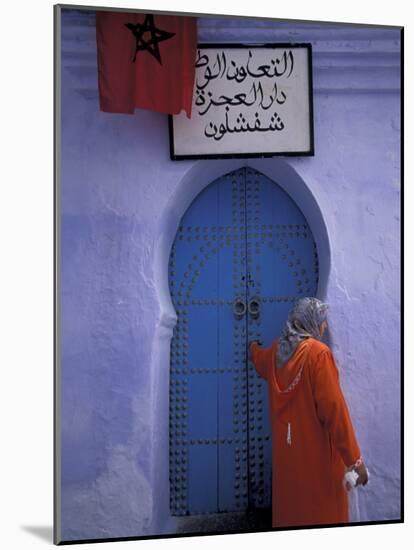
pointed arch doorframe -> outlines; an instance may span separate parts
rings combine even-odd
[[[171,198],[162,217],[162,223],[156,241],[154,261],[154,276],[159,304],[158,319],[154,336],[151,361],[153,397],[152,402],[154,406],[153,413],[154,423],[152,427],[155,443],[153,450],[153,482],[152,527],[156,533],[174,533],[179,531],[177,518],[170,515],[169,506],[169,389],[170,343],[177,318],[169,292],[168,277],[168,263],[171,249],[181,218],[197,195],[214,180],[228,173],[243,167],[250,167],[260,172],[278,184],[296,203],[305,217],[311,229],[317,246],[319,262],[319,281],[317,295],[320,299],[325,299],[330,269],[331,250],[327,228],[322,211],[309,186],[289,163],[281,159],[235,159],[219,161],[200,161],[192,165],[177,184],[175,193]]]

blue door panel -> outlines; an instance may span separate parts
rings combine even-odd
[[[191,472],[188,483],[188,498],[185,508],[193,514],[199,514],[216,513],[218,510],[217,500],[218,492],[218,479],[217,475],[218,469],[217,445],[209,443],[202,442],[191,445],[189,449],[189,461]],[[211,476],[211,471],[215,472],[215,476]]]
[[[279,334],[293,301],[301,295],[315,295],[317,286],[317,256],[312,234],[303,215],[291,198],[276,184],[263,175],[249,168],[243,168],[217,179],[195,199],[181,221],[172,250],[169,265],[169,280],[172,299],[178,318],[171,343],[170,412],[170,507],[173,515],[242,511],[252,508],[270,507],[271,501],[271,438],[266,386],[247,359],[247,343],[254,339],[261,339],[267,346]]]
[[[219,253],[219,287],[220,315],[218,328],[219,342],[219,393],[218,398],[219,408],[218,415],[219,461],[218,465],[219,487],[218,512],[243,511],[247,505],[247,466],[246,459],[247,437],[246,414],[246,371],[245,354],[246,320],[235,319],[233,312],[233,304],[236,297],[241,296],[245,300],[246,269],[243,260],[245,253],[244,231],[240,222],[245,217],[245,198],[244,169],[223,177],[220,183],[218,240],[220,244]]]
[[[189,375],[195,374],[189,378],[198,378],[204,373],[206,373],[217,366],[218,354],[218,333],[217,329],[219,316],[217,305],[202,304],[188,305],[188,327],[187,331],[188,337],[188,348],[187,355],[190,368]]]
[[[296,279],[293,274],[293,268],[289,267],[288,263],[284,257],[285,255],[283,250],[279,251],[267,244],[261,244],[255,248],[252,260],[254,266],[252,276],[254,282],[250,288],[251,295],[259,294],[269,299],[284,296],[296,296],[298,288]],[[256,270],[258,266],[261,270]]]
[[[257,171],[250,170],[248,177],[251,181],[247,183],[250,197],[248,201],[254,222],[260,226],[266,225],[295,224],[305,223],[305,219],[301,211],[291,197],[276,183]]]
[[[219,446],[219,461],[220,465],[219,470],[219,493],[218,512],[222,512],[243,511],[247,509],[248,501],[248,476],[247,453],[247,444],[240,444],[240,438],[232,438],[231,442],[223,443]]]
[[[188,435],[191,440],[210,440],[215,440],[217,437],[217,426],[218,422],[217,383],[218,376],[214,369],[208,369],[199,368],[200,374],[189,377],[188,388],[189,397],[188,398],[188,408],[191,414],[188,419]]]
[[[218,355],[217,325],[218,321],[217,300],[217,275],[218,263],[217,254],[210,253],[208,246],[209,238],[208,232],[201,229],[203,212],[208,212],[210,223],[217,224],[218,214],[217,204],[219,187],[213,186],[200,194],[187,211],[178,229],[171,253],[169,268],[169,280],[171,296],[178,318],[171,343],[170,394],[170,506],[173,514],[180,515],[205,511],[214,511],[217,507],[217,375],[214,371]]]

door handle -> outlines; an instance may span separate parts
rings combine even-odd
[[[242,319],[245,314],[246,314],[247,308],[245,300],[242,299],[244,298],[238,297],[234,300],[233,305],[233,312],[236,319],[238,320]]]
[[[249,303],[248,308],[250,314],[253,319],[258,319],[260,315],[260,298],[256,296],[252,297]]]

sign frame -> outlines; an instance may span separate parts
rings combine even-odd
[[[309,114],[309,149],[301,151],[252,152],[250,153],[217,153],[207,154],[203,153],[197,154],[178,154],[175,152],[174,133],[174,115],[168,115],[170,154],[170,160],[222,159],[243,158],[270,158],[278,156],[314,156],[314,125],[313,92],[312,43],[301,43],[273,42],[271,43],[256,44],[242,43],[202,43],[198,44],[197,49],[214,49],[219,48],[228,49],[285,48],[294,49],[296,48],[307,49],[308,90]]]

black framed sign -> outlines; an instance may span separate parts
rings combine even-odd
[[[197,51],[195,83],[191,119],[184,112],[169,117],[170,133],[170,152],[172,160],[197,158],[270,157],[277,155],[314,155],[313,126],[312,53],[311,44],[274,43],[263,45],[222,44],[200,44]]]

